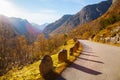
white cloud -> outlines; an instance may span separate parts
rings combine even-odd
[[[51,22],[55,21],[55,20],[60,18],[60,16],[56,11],[52,10],[43,10],[36,12],[27,12],[27,10],[24,10],[20,8],[16,5],[10,2],[10,0],[0,0],[0,14],[2,14],[9,17],[18,17],[26,19],[31,22],[37,23],[38,24],[42,24],[47,22]]]

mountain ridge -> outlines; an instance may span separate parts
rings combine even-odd
[[[59,20],[58,20],[52,23],[47,26],[46,27],[43,31],[43,32],[46,36],[47,38],[49,36],[49,32],[50,33],[56,29],[60,26],[64,24],[63,23],[67,21],[71,16],[72,18],[72,15],[68,15],[70,14],[62,16]]]
[[[115,2],[113,2],[113,3],[106,13],[104,14],[100,17],[95,20],[83,25],[80,25],[71,32],[76,34],[73,34],[77,36],[75,37],[78,37],[82,39],[88,39],[92,40],[93,39],[94,41],[106,43],[110,43],[115,44],[116,42],[116,44],[120,42],[120,27],[119,29],[120,23],[119,25],[120,19],[120,0],[115,0]]]
[[[62,33],[70,32],[68,31],[78,26],[79,25],[81,25],[89,22],[96,19],[106,12],[109,8],[111,6],[112,2],[113,1],[109,0],[107,1],[103,1],[97,4],[89,5],[84,7],[81,11],[74,15],[71,19],[67,20],[64,24],[52,32],[51,34]]]
[[[13,37],[20,36],[25,36],[28,42],[30,42],[30,43],[34,41],[37,36],[37,35],[41,34],[42,31],[39,29],[35,27],[29,22],[25,19],[13,17],[9,17],[2,15],[0,15],[0,20],[1,24],[5,24],[3,25],[6,30],[7,28],[7,31],[11,32],[9,34],[11,35],[12,34],[16,35]],[[8,24],[10,25],[7,25],[11,27],[7,27],[6,23],[7,24]],[[2,30],[2,26],[0,26],[1,31]]]

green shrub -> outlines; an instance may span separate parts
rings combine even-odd
[[[113,15],[108,18],[104,19],[103,18],[100,22],[100,23],[102,27],[102,29],[104,29],[109,25],[114,24],[116,22],[120,21],[120,15],[115,16]]]

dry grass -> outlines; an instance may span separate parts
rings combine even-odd
[[[43,80],[41,76],[40,77],[39,68],[40,61],[38,61],[34,63],[27,66],[23,67],[23,69],[19,70],[16,68],[13,69],[3,76],[0,77],[0,80]],[[66,68],[68,64],[66,63],[60,63],[58,60],[58,53],[55,54],[51,56],[53,61],[54,67],[54,71],[59,74]],[[66,49],[68,52],[68,59],[71,63],[72,62],[77,58],[75,57],[80,55],[81,48],[78,49],[80,50],[76,51],[78,52],[73,54],[76,56],[70,56],[69,53],[69,49],[74,46],[74,44],[73,40],[70,40],[68,41],[66,46],[63,46],[59,47],[62,49]]]
[[[111,35],[115,35],[120,33],[120,30],[116,31],[115,31],[120,25],[120,21],[115,23],[113,24],[108,26],[104,29],[99,32],[94,38],[93,41],[94,41],[106,44],[120,47],[120,44],[118,43],[114,44],[116,43],[108,42],[105,43],[104,41],[98,41],[100,40],[100,36],[103,35],[105,36],[101,38],[108,38],[109,36],[109,38],[113,36]]]

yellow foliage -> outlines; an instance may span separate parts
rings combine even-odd
[[[19,70],[16,68],[14,68],[14,69],[10,71],[6,74],[4,76],[0,77],[0,80],[43,80],[41,76],[40,77],[39,69],[40,61],[38,61],[34,63],[27,66],[23,67],[23,69]],[[65,63],[59,63],[58,58],[58,54],[59,52],[51,56],[53,61],[53,64],[55,68],[55,72],[60,73],[66,68],[67,64]],[[74,61],[76,57],[72,56],[69,55],[69,49],[74,46],[74,41],[72,40],[70,40],[68,41],[66,46],[61,46],[60,49],[66,49],[68,52],[68,60],[72,62]],[[78,55],[77,56],[79,55],[80,51],[79,49],[78,53],[74,53]]]

